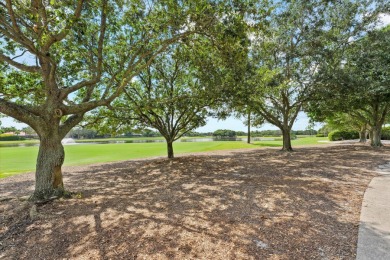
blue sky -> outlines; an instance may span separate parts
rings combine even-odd
[[[202,132],[212,132],[218,129],[228,129],[238,131],[247,131],[247,126],[244,125],[242,121],[231,117],[225,120],[220,120],[212,118],[208,118],[207,123],[204,127],[200,127],[195,131]],[[304,130],[308,127],[309,119],[305,113],[301,112],[298,116],[296,122],[294,123],[293,130]],[[263,127],[257,128],[252,128],[252,130],[269,130],[278,129],[277,127],[267,123],[262,126]],[[321,124],[316,124],[315,129],[321,128]]]

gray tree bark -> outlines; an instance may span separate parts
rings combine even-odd
[[[379,147],[383,146],[383,145],[381,141],[381,125],[376,125],[371,128],[370,135],[371,146],[374,147]]]
[[[167,148],[168,158],[170,159],[174,158],[173,142],[168,142],[167,140]]]
[[[293,151],[291,143],[291,139],[290,130],[289,128],[282,128],[281,131],[282,131],[283,139],[283,146],[282,151]]]
[[[61,167],[64,163],[65,155],[64,148],[61,142],[65,134],[59,131],[58,122],[52,124],[48,123],[45,128],[42,126],[37,130],[40,137],[40,143],[36,166],[35,179],[36,179],[35,186],[35,190],[32,196],[33,200],[43,200],[55,197],[61,197],[64,192],[64,187]]]
[[[362,143],[366,143],[367,139],[367,129],[365,125],[363,126],[362,126],[359,132],[359,142]]]

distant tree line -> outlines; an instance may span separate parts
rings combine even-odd
[[[123,133],[119,133],[113,134],[101,132],[97,130],[93,129],[83,128],[74,128],[69,132],[67,136],[68,138],[79,139],[88,139],[105,138],[126,137],[159,137],[162,135],[157,131],[149,129],[145,129],[137,131],[131,132],[127,131]]]
[[[89,129],[77,128],[73,128],[66,137],[77,139],[85,139],[104,138],[127,137],[159,137],[163,136],[158,131],[149,129],[145,129],[132,132],[126,132],[119,134],[114,135],[105,133],[101,133],[97,130]],[[189,137],[211,136],[216,137],[227,137],[246,136],[248,132],[242,131],[237,131],[226,129],[219,129],[213,132],[198,132],[192,131],[185,134],[184,136]],[[251,137],[279,136],[283,135],[280,130],[257,130],[255,131],[251,131]],[[314,130],[292,130],[290,135],[316,135],[320,131]]]
[[[24,136],[29,137],[35,137],[37,136],[35,131],[30,127],[25,127],[21,129],[17,129],[17,128],[13,126],[11,127],[0,127],[0,134],[9,133],[13,133],[13,135],[19,135],[23,133]]]

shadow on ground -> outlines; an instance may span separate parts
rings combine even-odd
[[[39,219],[32,221],[28,215],[28,209],[14,210],[3,206],[4,217],[0,232],[0,257],[15,259],[29,258],[128,259],[301,259],[355,259],[360,208],[364,191],[373,176],[375,167],[390,159],[389,148],[375,149],[365,146],[336,146],[338,147],[301,148],[292,153],[284,153],[273,149],[232,152],[226,155],[220,154],[184,156],[173,160],[162,159],[131,161],[90,166],[69,168],[64,172],[66,187],[81,194],[71,199],[57,201],[38,207]],[[17,184],[17,177],[14,182],[8,181],[2,184],[0,195],[19,196],[27,193],[33,183],[29,181]]]

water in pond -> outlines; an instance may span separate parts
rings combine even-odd
[[[0,148],[5,147],[24,147],[37,146],[40,144],[38,143],[0,143]]]
[[[242,138],[233,137],[231,138],[210,138],[204,137],[206,138],[187,138],[179,139],[180,142],[204,142],[221,141],[244,141],[244,139]]]
[[[116,139],[109,140],[105,140],[99,141],[101,140],[94,141],[93,139],[86,141],[85,140],[81,141],[76,140],[71,138],[66,138],[62,140],[63,145],[72,145],[95,144],[109,144],[132,143],[161,143],[166,141],[163,139],[144,139],[122,140],[114,140]],[[246,141],[246,138],[232,137],[234,138],[219,138],[205,137],[203,138],[183,138],[178,140],[177,142],[202,142],[223,141]],[[22,147],[35,146],[39,146],[39,142],[35,143],[8,143],[4,142],[0,144],[0,147]],[[272,141],[276,138],[266,138],[256,137],[251,139],[254,141]]]

